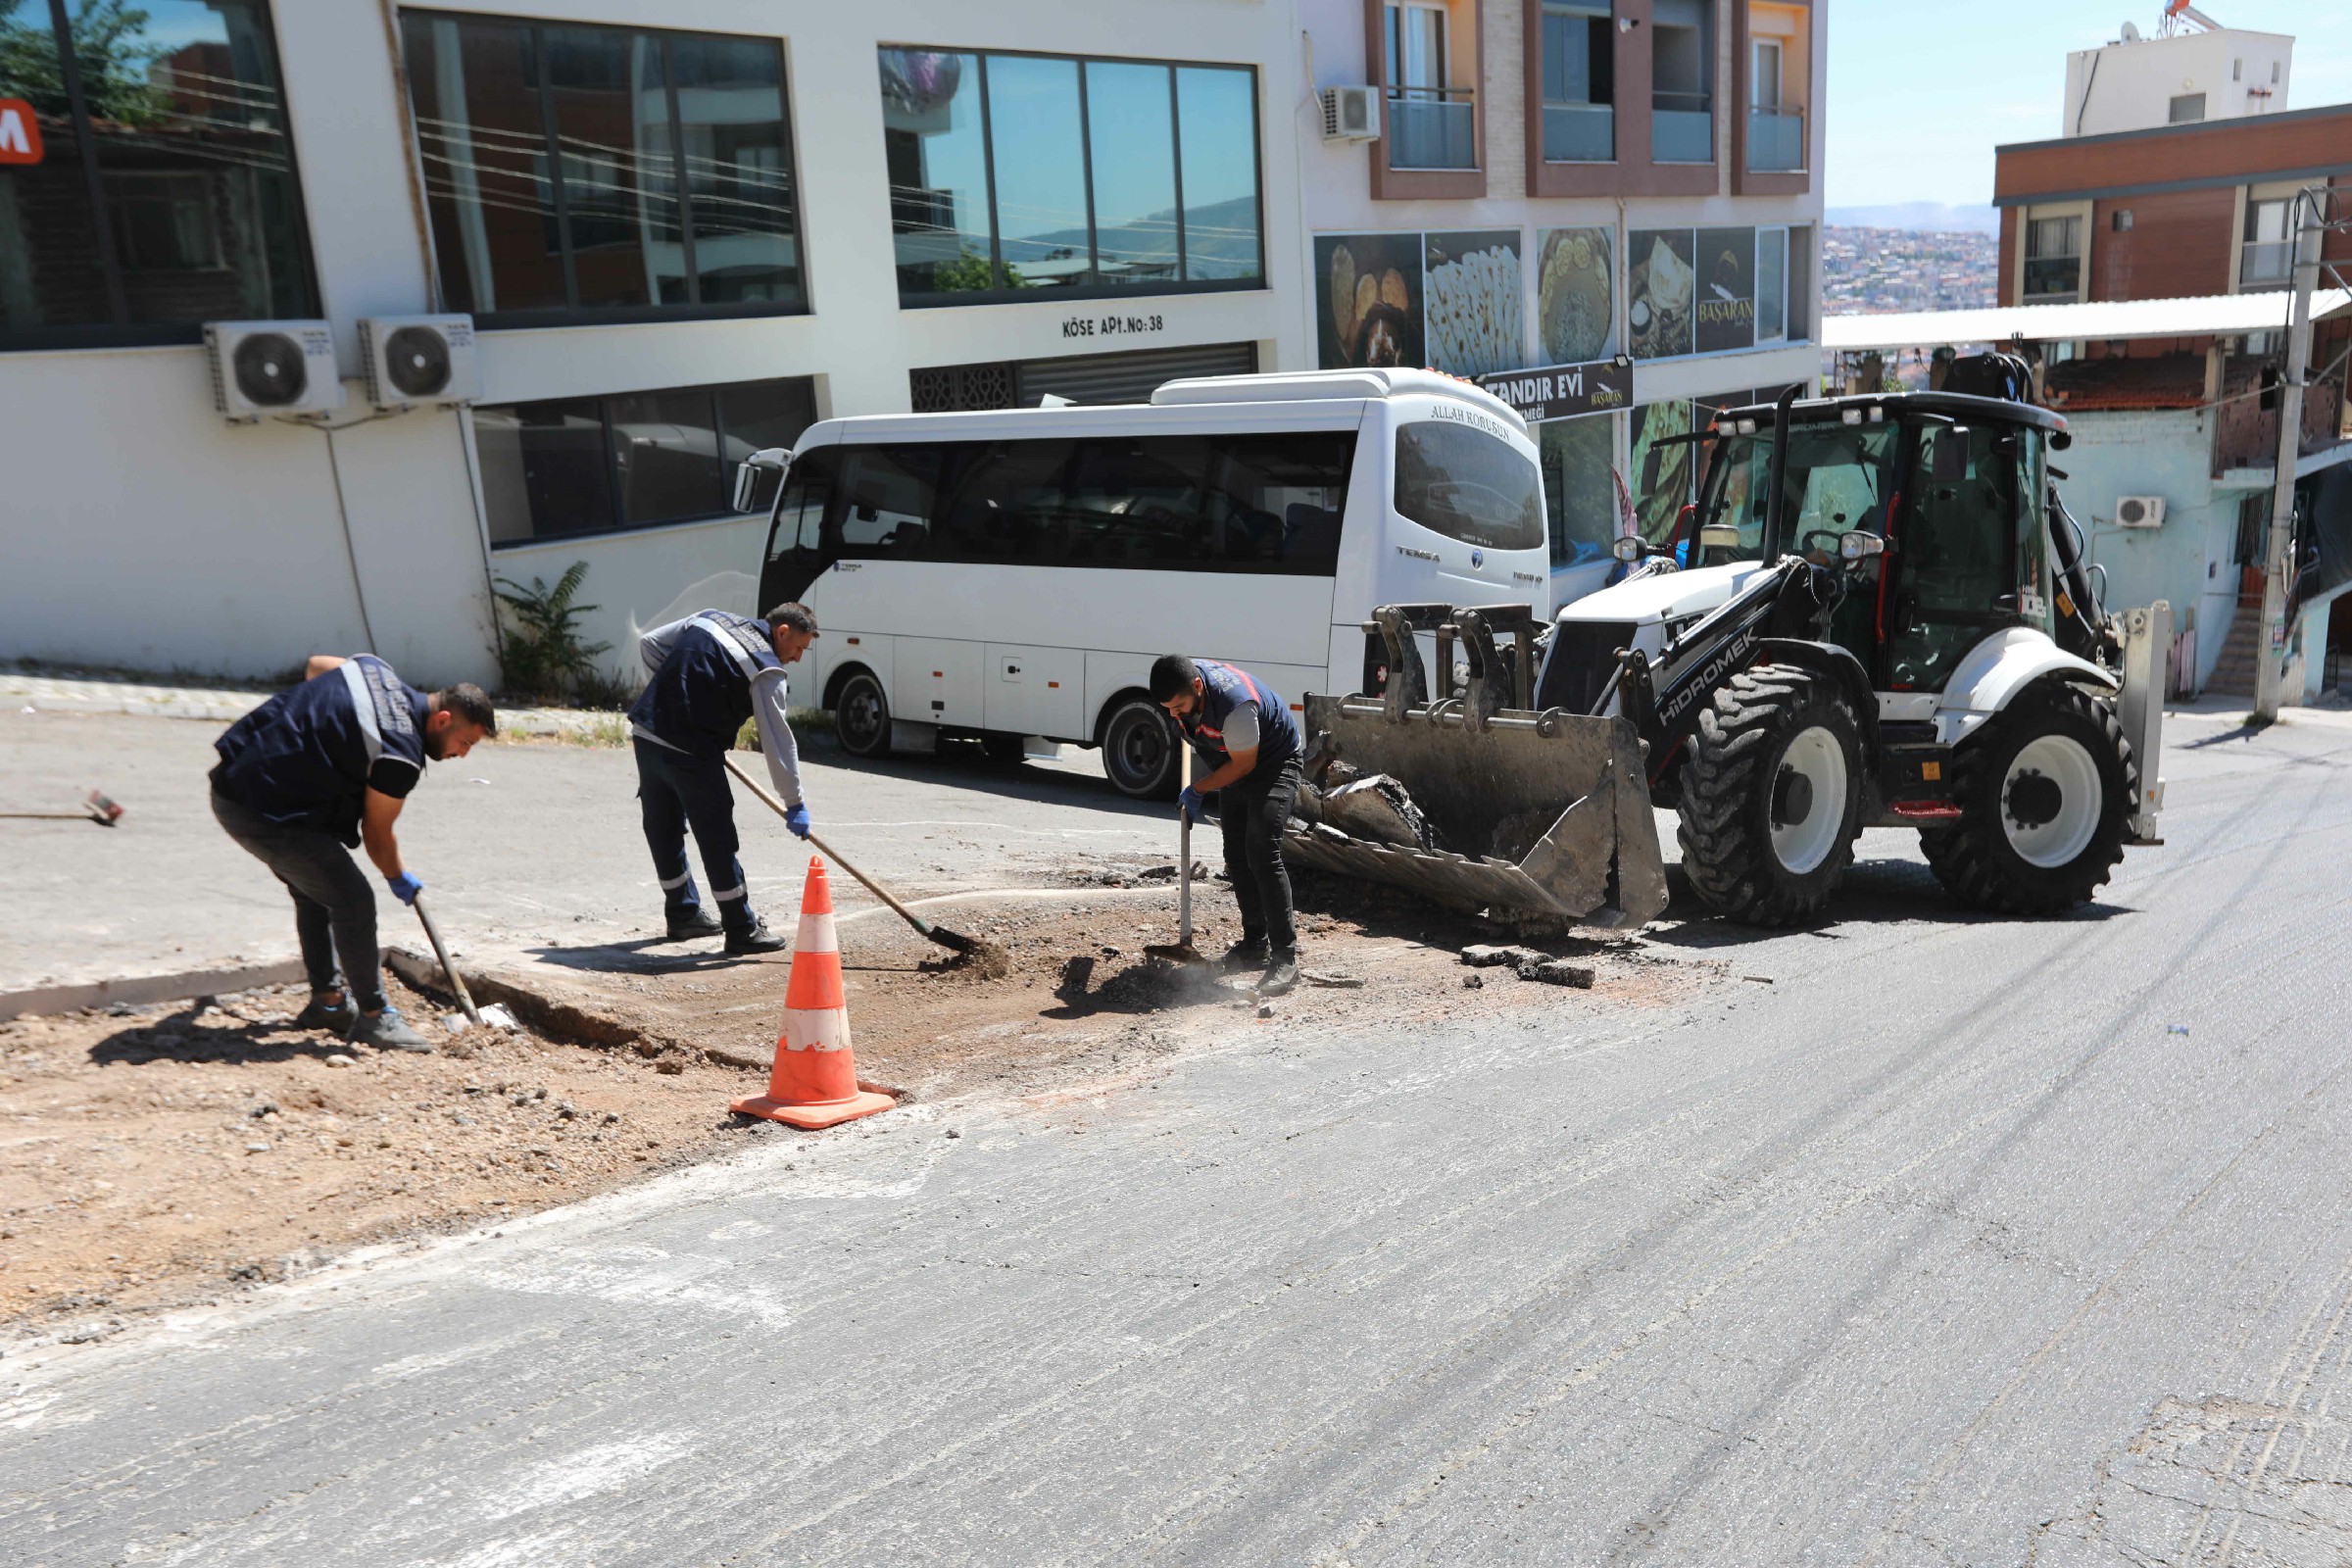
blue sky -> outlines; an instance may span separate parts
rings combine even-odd
[[[1832,208],[1921,201],[1967,205],[1990,202],[1995,145],[2058,135],[2067,53],[2114,39],[2127,17],[2152,36],[2163,8],[2159,0],[1833,0],[1830,10],[1826,194]],[[2292,34],[2296,39],[2289,110],[2352,101],[2352,7],[2343,0],[2205,0],[2198,8],[2229,27]]]

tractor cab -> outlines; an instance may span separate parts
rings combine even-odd
[[[1853,654],[1879,692],[1942,691],[1963,655],[1994,631],[2021,626],[2056,638],[2056,603],[2044,522],[2048,449],[2066,436],[2060,416],[2026,404],[1964,394],[1925,392],[1814,400],[1790,405],[1782,466],[1780,535],[1771,532],[1775,409],[1769,405],[1727,410],[1717,419],[1700,497],[1689,521],[1699,566],[1798,556],[1820,567],[1843,567],[1845,591],[1831,615],[1828,640]],[[1878,544],[1849,546],[1847,536],[1860,533]]]

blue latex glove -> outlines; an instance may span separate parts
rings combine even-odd
[[[796,836],[805,840],[809,837],[811,829],[809,814],[805,805],[796,805],[788,808],[785,819],[789,830]]]
[[[1186,819],[1195,825],[1200,825],[1202,819],[1203,803],[1201,795],[1198,789],[1188,785],[1181,790],[1178,802],[1180,811]]]
[[[412,905],[421,890],[421,882],[414,875],[405,870],[397,875],[386,878],[387,885],[403,905]]]

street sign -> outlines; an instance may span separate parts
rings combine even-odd
[[[0,98],[0,165],[37,165],[42,161],[43,145],[38,121],[31,106],[22,99]]]
[[[1477,384],[1506,403],[1531,423],[1630,407],[1633,375],[1630,361],[1618,359],[1490,373],[1477,377]]]

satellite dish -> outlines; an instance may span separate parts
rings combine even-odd
[[[232,354],[232,371],[239,394],[256,407],[283,408],[298,402],[308,388],[303,349],[291,336],[280,332],[258,332],[240,339]]]
[[[2121,31],[2122,40],[2126,42],[2134,42],[2141,41],[2142,36],[2135,24],[2127,19],[2122,24]]]
[[[431,399],[450,384],[452,368],[448,347],[441,333],[426,327],[411,325],[398,328],[386,341],[384,352],[387,377],[402,395],[416,400]]]

